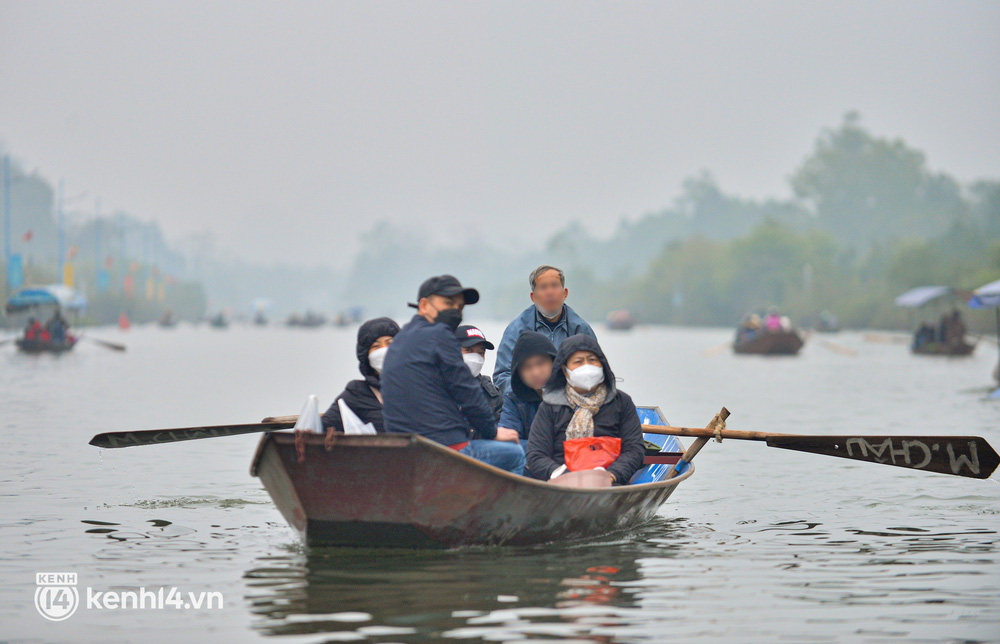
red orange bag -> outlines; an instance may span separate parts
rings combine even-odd
[[[564,459],[569,471],[577,471],[590,470],[599,467],[607,467],[617,460],[621,452],[621,439],[612,437],[592,437],[590,438],[581,438],[564,441]]]

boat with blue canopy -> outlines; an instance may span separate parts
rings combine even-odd
[[[16,340],[16,345],[22,352],[34,354],[45,353],[62,353],[72,350],[80,338],[69,333],[69,325],[61,316],[62,310],[78,313],[86,309],[87,301],[83,295],[70,287],[60,284],[23,288],[13,295],[6,304],[5,308],[8,314],[28,314],[27,324],[23,336]],[[43,327],[41,317],[46,317],[50,320]]]
[[[974,290],[967,302],[968,306],[973,309],[995,308],[998,342],[998,352],[1000,352],[1000,280],[996,280],[980,287]],[[1000,355],[998,355],[998,364],[994,372],[994,379],[1000,382]],[[990,398],[1000,398],[1000,389],[998,389],[991,394]]]
[[[924,322],[915,329],[911,349],[914,354],[936,356],[970,356],[975,348],[975,343],[966,342],[964,327],[956,308],[951,315],[943,314],[941,324]],[[962,291],[948,286],[928,285],[913,288],[897,297],[894,302],[898,307],[916,310],[935,304],[946,304],[950,301],[955,302],[964,300]]]

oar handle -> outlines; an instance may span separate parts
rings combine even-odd
[[[670,479],[676,474],[686,471],[693,459],[700,451],[715,435],[716,427],[717,423],[723,422],[729,417],[730,413],[724,406],[720,411],[712,420],[706,428],[696,431],[703,432],[708,432],[707,437],[703,435],[699,436],[695,442],[686,450],[681,459],[670,468],[665,478]],[[664,429],[664,426],[651,426],[643,425],[644,432],[655,433],[667,433],[662,431],[649,431],[652,429]]]
[[[651,425],[642,425],[643,432],[657,434],[711,439],[717,435],[716,430],[711,426],[704,428],[697,428]],[[782,436],[790,436],[786,434],[766,432],[742,431],[722,429],[717,432],[723,438],[745,440],[766,441],[769,437]]]

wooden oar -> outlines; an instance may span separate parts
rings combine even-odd
[[[912,342],[912,337],[897,335],[893,335],[888,333],[868,332],[863,335],[864,341],[873,343],[896,344],[908,344]]]
[[[87,336],[80,336],[79,340],[88,340],[96,344],[112,350],[123,352],[126,351],[126,346],[122,344],[115,343],[102,340],[94,338]]]
[[[831,341],[823,339],[819,339],[820,345],[827,349],[839,354],[851,357],[855,357],[859,354],[856,350]]]
[[[294,420],[289,422],[283,421],[245,424],[131,431],[102,433],[94,436],[88,444],[103,448],[119,448],[175,442],[273,431],[292,428],[296,424]]]
[[[913,469],[980,479],[988,479],[1000,464],[1000,456],[984,438],[971,436],[938,436],[804,435],[722,429],[717,434],[724,439],[763,441],[770,447],[793,450]],[[716,436],[716,431],[710,428],[692,428],[650,425],[643,425],[642,430],[647,433],[694,437],[706,441]]]
[[[733,343],[731,340],[706,349],[701,353],[705,357],[711,357],[716,355],[732,347]]]

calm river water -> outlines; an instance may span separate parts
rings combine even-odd
[[[258,438],[250,436],[104,451],[86,445],[92,435],[102,431],[258,421],[262,416],[296,413],[311,392],[327,404],[356,372],[353,329],[302,330],[238,327],[224,331],[186,326],[175,329],[92,330],[93,336],[129,344],[124,355],[84,342],[69,356],[31,358],[0,347],[0,568],[0,641],[376,641],[522,641],[554,638],[585,641],[897,641],[1000,640],[1000,488],[996,477],[985,482],[771,449],[757,443],[709,444],[697,458],[697,472],[664,506],[657,521],[634,534],[540,547],[415,553],[304,550],[248,468]],[[984,340],[971,359],[913,358],[902,344],[866,342],[862,334],[813,337],[798,358],[767,359],[704,351],[730,338],[729,329],[646,328],[623,334],[598,330],[613,367],[637,403],[659,405],[674,424],[702,426],[725,404],[732,412],[728,428],[817,433],[980,434],[1000,448],[1000,402],[983,400],[997,354]],[[97,592],[174,588],[183,593],[220,592],[224,608],[142,610],[87,607],[87,589]],[[76,572],[81,606],[61,623],[45,620],[35,608],[36,572]],[[858,350],[856,358],[823,346],[830,341]],[[495,341],[503,325],[483,325]]]

